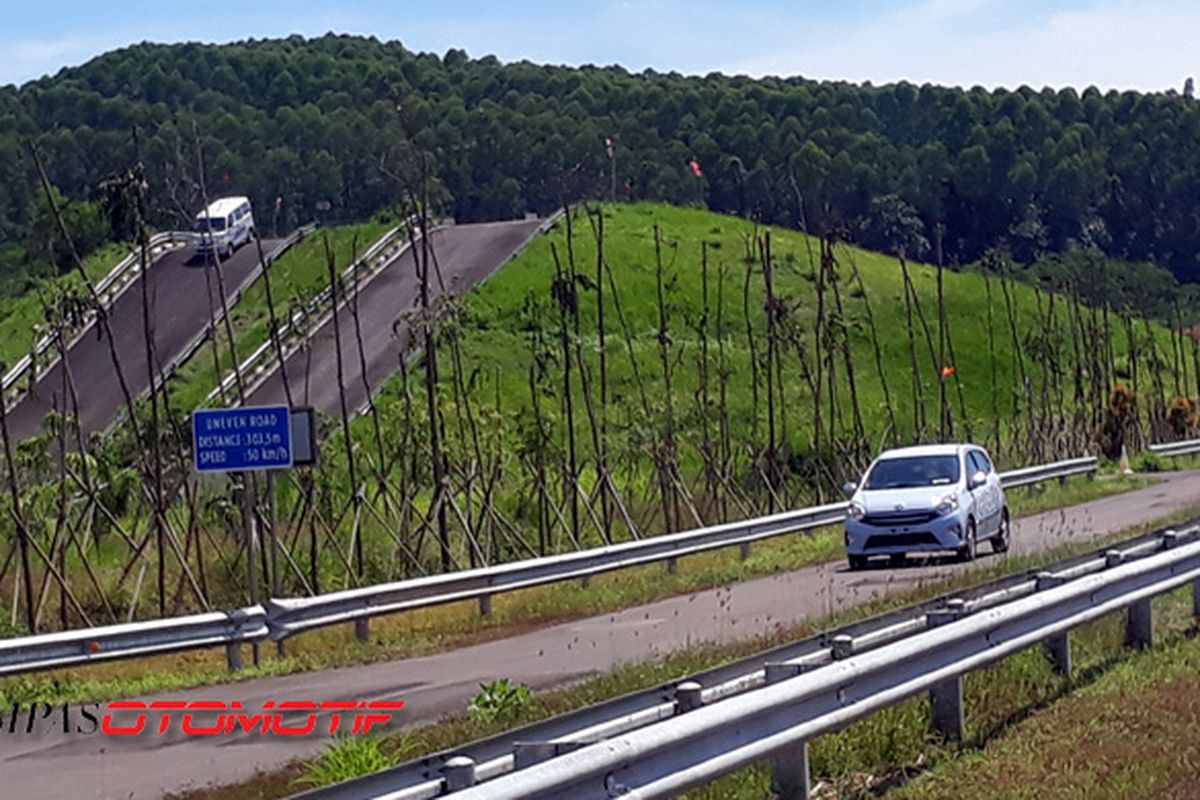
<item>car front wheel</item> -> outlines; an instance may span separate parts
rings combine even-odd
[[[976,557],[977,549],[976,526],[974,520],[969,520],[962,541],[961,545],[957,552],[958,560],[965,562],[973,561]]]
[[[852,571],[865,570],[868,565],[868,558],[864,555],[848,555],[849,569]]]

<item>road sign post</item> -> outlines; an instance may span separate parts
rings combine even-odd
[[[200,409],[193,412],[193,449],[195,470],[200,473],[227,472],[241,472],[242,491],[243,534],[247,563],[248,596],[250,605],[257,605],[259,592],[257,562],[258,554],[255,509],[257,498],[254,471],[267,470],[269,492],[274,489],[270,471],[292,467],[294,460],[291,412],[287,406],[263,406],[222,409]],[[259,663],[258,644],[252,645],[255,666]],[[272,549],[276,546],[273,518],[270,534]],[[274,549],[271,554],[273,573],[276,563]],[[273,590],[278,575],[272,574]]]

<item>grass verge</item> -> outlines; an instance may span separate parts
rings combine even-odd
[[[818,620],[784,631],[723,645],[701,647],[654,660],[622,666],[611,673],[563,690],[536,694],[517,720],[490,723],[466,713],[380,740],[384,755],[402,751],[404,760],[418,757],[623,694],[653,686],[827,629],[1003,575],[1016,573],[1152,529],[1194,518],[1200,511],[1199,506],[1091,543],[1065,546],[1033,556],[1011,558],[1002,562],[859,606],[828,618]],[[895,777],[911,767],[939,763],[954,754],[930,735],[925,704],[914,699],[816,742],[811,755],[815,775],[831,777],[839,788],[862,784],[865,792],[878,789],[879,780],[864,780],[863,775]],[[969,676],[965,685],[971,748],[988,742],[1039,707],[1062,695],[1072,684],[1053,676],[1036,649]],[[1074,633],[1075,686],[1093,682],[1115,664],[1122,663],[1132,655],[1120,647],[1122,624],[1111,617]],[[323,762],[319,759],[309,764],[299,761],[240,784],[195,790],[176,796],[178,800],[231,800],[235,798],[279,798],[296,791],[300,780],[311,786]],[[707,798],[762,797],[768,795],[766,770],[756,767],[724,778],[693,796]],[[1175,642],[1190,634],[1193,627],[1190,598],[1176,597],[1156,604],[1156,626],[1162,641]],[[329,777],[344,780],[358,774],[344,769]]]
[[[0,361],[11,366],[28,352],[40,336],[39,327],[45,324],[45,307],[58,292],[70,287],[82,287],[83,283],[75,271],[57,277],[40,281],[25,294],[0,301]],[[109,244],[99,249],[84,259],[84,270],[93,282],[98,282],[131,251],[129,245]]]
[[[1106,670],[1083,677],[1084,687],[1050,706],[1036,711],[983,747],[943,761],[891,795],[899,800],[969,798],[980,800],[1031,798],[1054,800],[1083,797],[1128,800],[1197,797],[1195,780],[1200,760],[1200,640],[1176,636],[1142,658],[1124,658]],[[1159,604],[1158,613],[1186,617],[1191,598],[1181,596],[1172,607]]]
[[[772,575],[841,558],[843,545],[840,528],[832,527],[801,535],[780,537],[756,544],[749,558],[738,559],[736,546],[682,558],[674,575],[657,564],[595,576],[586,588],[577,583],[558,583],[495,596],[491,617],[481,617],[474,602],[456,603],[372,620],[372,641],[364,643],[355,639],[350,625],[318,630],[287,641],[287,656],[277,656],[273,645],[263,645],[260,665],[230,676],[221,650],[187,652],[131,661],[121,661],[0,679],[0,706],[5,702],[74,702],[117,698],[285,674],[423,655],[472,643],[507,637],[533,628],[607,612],[748,579]],[[1051,484],[1033,493],[1024,490],[1012,493],[1010,502],[1016,514],[1024,515],[1146,487],[1147,478],[1102,475],[1098,480],[1070,479],[1065,485]]]

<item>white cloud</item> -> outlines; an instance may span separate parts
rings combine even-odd
[[[949,0],[931,0],[913,10],[888,14],[853,30],[812,31],[788,47],[776,47],[763,55],[735,60],[725,64],[725,70],[756,75],[776,74],[884,83],[898,80],[967,86],[1064,86],[1154,90],[1181,87],[1185,76],[1200,72],[1200,59],[1195,58],[1194,31],[1186,22],[1195,14],[1191,4],[1177,0],[1097,2],[1085,10],[1033,13],[1004,25],[983,25],[974,13],[996,10],[997,3],[980,0],[969,2],[969,12],[950,8]]]

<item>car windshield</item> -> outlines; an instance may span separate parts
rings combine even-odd
[[[920,456],[893,458],[878,461],[870,472],[865,486],[866,490],[878,490],[912,488],[953,484],[959,480],[960,471],[959,458],[955,455],[941,455],[937,456]]]
[[[197,232],[203,233],[210,232],[219,232],[225,230],[225,218],[201,218],[197,220],[196,227]]]

